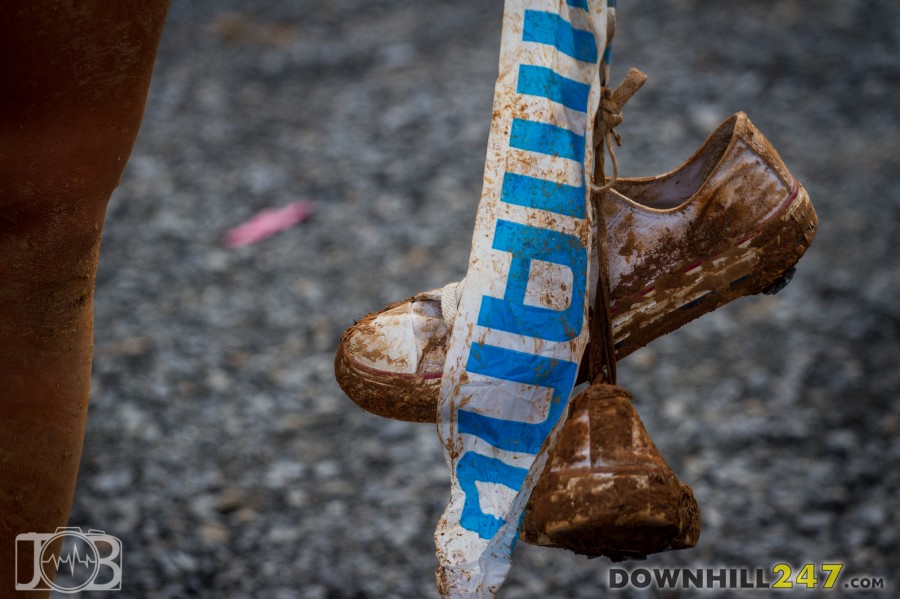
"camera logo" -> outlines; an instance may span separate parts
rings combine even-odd
[[[82,591],[120,590],[122,574],[122,543],[117,537],[92,529],[85,533],[78,527],[60,527],[53,533],[26,533],[16,536],[16,590],[52,590],[62,593],[76,593]],[[31,561],[31,581],[23,582],[20,577],[27,571],[27,561]],[[61,542],[59,554],[54,554],[54,548]]]

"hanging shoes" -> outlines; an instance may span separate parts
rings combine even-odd
[[[616,180],[614,151],[612,180],[592,193],[598,232],[593,256],[598,275],[592,290],[591,339],[580,374],[594,382],[572,400],[556,446],[549,449],[548,461],[526,507],[521,532],[524,541],[617,560],[639,558],[660,551],[693,547],[700,535],[700,511],[689,486],[680,482],[651,441],[625,389],[615,385],[615,362],[652,340],[740,296],[780,289],[813,239],[818,222],[806,191],[790,176],[777,154],[742,112],[726,120],[685,164],[670,173],[651,178]],[[354,325],[343,335],[334,363],[339,384],[352,399],[369,411],[401,420],[434,421],[447,343],[457,309],[461,282],[396,303]],[[616,92],[604,89],[598,135],[608,147],[618,139],[613,129],[621,120],[620,107],[644,80],[631,72]],[[602,169],[596,177],[606,182]]]
[[[542,448],[548,458],[526,507],[521,530],[522,538],[530,543],[563,548],[591,556],[607,556],[613,560],[642,559],[652,553],[695,546],[700,534],[700,510],[689,486],[679,481],[651,440],[631,402],[629,391],[616,385],[616,361],[610,297],[609,239],[599,234],[594,239],[595,253],[598,257],[597,285],[590,322],[590,344],[586,353],[590,386],[572,399],[556,445]],[[594,180],[601,186],[592,186],[591,202],[599,231],[607,230],[608,200],[617,175],[617,166],[613,144],[619,141],[614,129],[622,120],[621,107],[647,77],[633,68],[616,90],[603,88],[595,135],[600,142],[595,150],[598,160]],[[612,158],[613,171],[610,180],[604,175],[603,143]]]
[[[529,501],[521,529],[521,539],[530,544],[564,548],[585,555],[610,557],[613,561],[643,558],[652,553],[695,546],[700,534],[700,510],[689,486],[679,481],[651,440],[631,402],[631,395],[621,387],[605,384],[594,384],[570,400],[569,412],[554,448]]]
[[[817,218],[805,189],[789,174],[779,155],[743,113],[737,113],[722,123],[686,163],[668,173],[649,178],[617,179],[605,197],[604,212],[607,233],[613,340],[617,360],[661,336],[741,296],[781,289],[811,242],[817,227]],[[364,409],[385,417],[414,422],[434,422],[446,349],[459,295],[454,283],[442,289],[421,293],[363,318],[344,333],[335,357],[336,378],[346,394]]]
[[[531,543],[562,548],[592,556],[604,555],[615,561],[644,558],[651,553],[695,546],[700,535],[700,509],[689,486],[681,482],[656,448],[631,401],[631,393],[616,385],[616,362],[610,294],[609,240],[598,235],[593,242],[598,259],[597,286],[590,322],[590,345],[587,351],[587,371],[592,384],[570,400],[568,413],[555,446],[541,448],[548,452],[547,460],[527,505],[521,528],[522,538]],[[614,144],[620,143],[614,129],[622,120],[621,108],[646,80],[646,75],[633,68],[615,91],[604,87],[601,91],[600,112],[595,133],[598,144],[594,151],[597,161],[591,200],[598,229],[606,230],[610,192],[618,173]],[[608,180],[604,173],[604,143],[612,161],[612,176]]]

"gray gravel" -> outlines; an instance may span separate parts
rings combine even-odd
[[[499,43],[501,2],[289,1],[176,1],[166,30],[140,139],[109,211],[96,296],[96,353],[90,421],[71,525],[100,528],[124,540],[124,597],[436,598],[432,531],[448,497],[448,474],[433,427],[388,421],[363,412],[344,396],[332,378],[332,355],[342,330],[369,310],[463,275],[481,180]],[[623,176],[647,175],[676,167],[730,112],[745,109],[809,190],[821,219],[820,232],[791,285],[778,295],[739,300],[636,353],[620,369],[657,444],[695,492],[704,513],[703,535],[694,550],[658,555],[636,565],[770,568],[777,563],[844,562],[844,576],[883,576],[890,596],[900,589],[900,263],[897,259],[900,194],[897,184],[900,3],[884,1],[668,2],[632,0],[620,3],[614,80],[634,64],[649,73],[650,81],[628,106],[619,155]],[[632,592],[606,591],[610,562],[520,544],[502,598],[629,596]],[[258,245],[235,250],[223,245],[223,232],[263,208],[305,198],[316,202],[314,218]]]

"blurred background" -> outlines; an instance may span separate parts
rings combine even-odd
[[[433,426],[388,421],[364,412],[343,395],[333,379],[332,357],[342,331],[370,310],[463,276],[481,182],[499,48],[501,1],[311,1],[183,0],[172,5],[140,138],[109,211],[96,294],[96,338],[92,401],[84,457],[70,525],[102,529],[124,540],[124,597],[436,598],[432,530],[448,499],[448,473]],[[620,566],[763,567],[843,562],[842,583],[861,576],[884,577],[887,597],[900,589],[900,188],[897,184],[900,147],[900,4],[891,0],[626,1],[619,4],[613,79],[616,84],[632,64],[649,73],[649,82],[626,108],[619,158],[622,176],[652,175],[675,167],[690,155],[721,120],[743,109],[778,149],[794,175],[807,186],[820,218],[820,231],[791,284],[781,294],[742,299],[636,352],[619,370],[656,443],[702,505],[703,531],[698,547]],[[596,597],[607,594],[609,561],[520,544],[501,597]],[[316,214],[294,228],[254,245],[234,249],[224,243],[225,232],[260,210],[303,199],[313,202]]]

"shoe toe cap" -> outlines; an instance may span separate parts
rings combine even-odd
[[[426,298],[418,300],[414,298],[394,305],[364,319],[349,330],[342,341],[342,350],[354,367],[373,375],[418,375],[428,377],[435,369],[439,378],[443,364],[443,355],[435,356],[436,337],[446,335],[441,317],[439,304]]]

